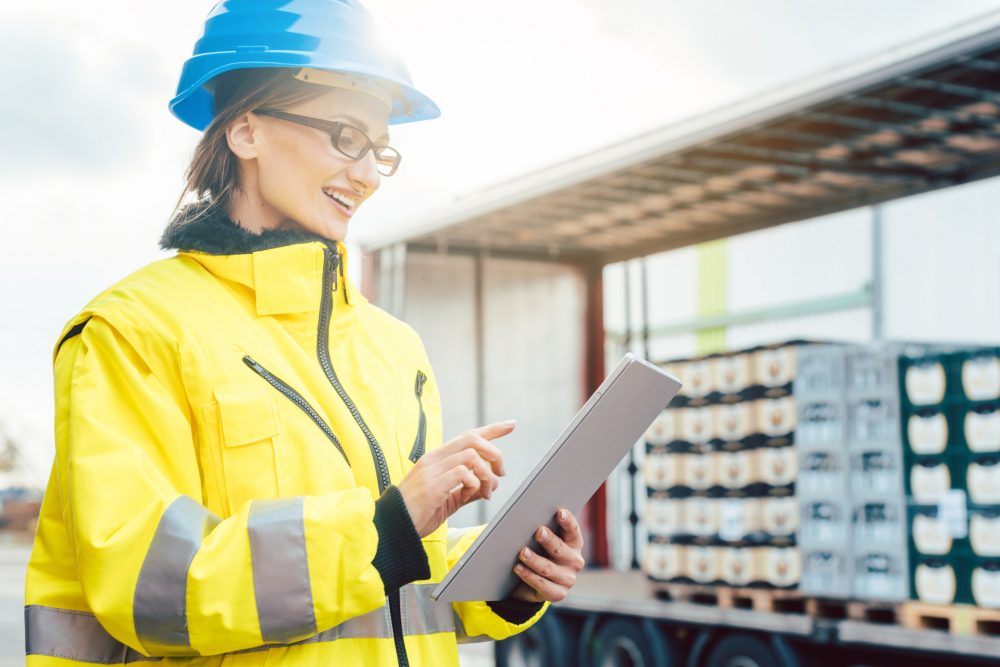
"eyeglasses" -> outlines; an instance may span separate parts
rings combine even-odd
[[[255,111],[254,113],[273,117],[321,130],[330,134],[332,145],[342,154],[349,158],[357,160],[365,156],[370,149],[374,153],[379,173],[385,176],[392,176],[398,168],[401,158],[399,152],[389,146],[376,144],[360,129],[346,123],[324,120],[278,111]]]

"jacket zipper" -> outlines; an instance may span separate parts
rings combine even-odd
[[[350,468],[350,463],[340,443],[333,431],[301,395],[280,379],[274,375],[249,356],[245,355],[242,361],[283,395],[291,401],[310,417],[313,421],[324,433],[342,455]]]
[[[329,328],[332,311],[333,293],[337,288],[336,273],[339,264],[339,255],[328,247],[324,251],[324,262],[323,281],[317,341],[317,353],[319,362],[330,383],[335,389],[361,429],[367,439],[378,474],[379,495],[381,495],[391,483],[387,464],[382,449],[366,424],[358,409],[341,384],[332,365],[329,350]],[[398,590],[388,593],[392,630],[399,667],[409,667],[402,631],[400,594]],[[347,297],[346,288],[344,292],[345,302]]]
[[[420,457],[424,454],[426,433],[426,418],[424,410],[422,406],[422,396],[423,390],[427,377],[424,373],[418,370],[416,375],[414,391],[418,402],[419,409],[418,432],[413,447],[409,456],[411,462],[416,463]]]

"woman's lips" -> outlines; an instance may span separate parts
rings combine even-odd
[[[347,207],[336,199],[330,195],[324,192],[324,194],[333,206],[344,216],[348,218],[352,217],[353,213],[353,209]]]

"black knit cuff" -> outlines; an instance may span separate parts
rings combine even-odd
[[[372,563],[381,576],[387,596],[410,582],[431,578],[428,559],[420,538],[407,511],[403,498],[396,486],[390,486],[376,502],[373,521],[378,534],[378,542],[377,551]]]
[[[516,625],[520,625],[525,623],[536,615],[543,607],[544,603],[517,600],[508,598],[504,600],[487,602],[487,604],[494,613],[507,622]]]

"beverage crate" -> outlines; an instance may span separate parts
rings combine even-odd
[[[796,360],[796,370],[793,386],[793,392],[797,398],[829,397],[833,400],[841,400],[845,389],[845,367],[847,356],[845,346],[833,345],[803,345],[795,348]]]
[[[803,544],[799,546],[802,556],[802,575],[800,590],[805,594],[819,597],[850,598],[852,593],[851,570],[851,551],[845,546],[807,546]]]
[[[860,600],[893,602],[909,599],[909,572],[907,552],[905,548],[892,548],[858,545],[852,549],[851,571],[852,579],[852,596]]]

